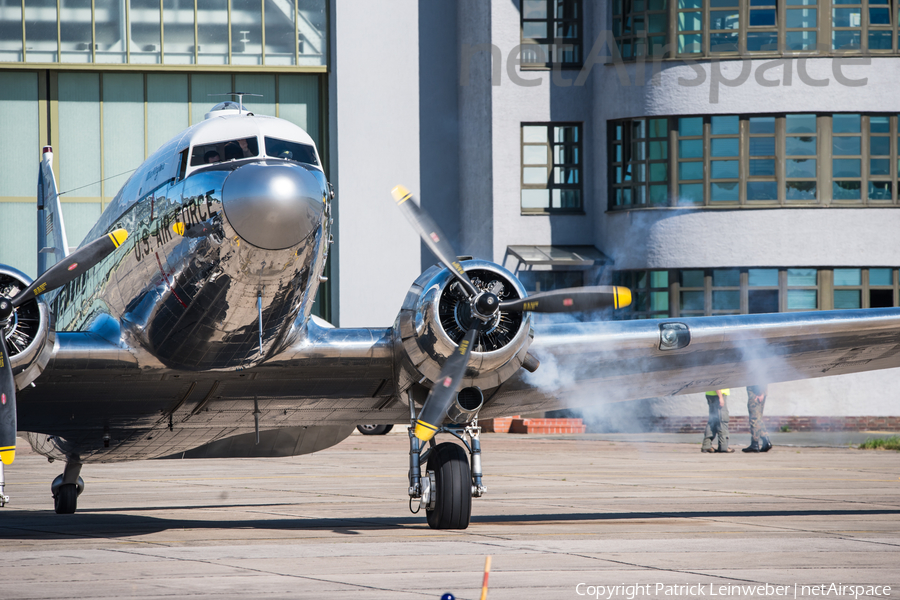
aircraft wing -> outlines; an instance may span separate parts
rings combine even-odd
[[[765,314],[566,324],[535,327],[535,339],[530,351],[543,362],[534,374],[522,370],[499,389],[483,416],[547,410],[761,384],[900,367],[900,309],[878,309]],[[660,350],[662,326],[674,323],[686,325],[691,341],[681,349]]]

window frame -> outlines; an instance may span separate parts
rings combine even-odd
[[[584,11],[584,0],[546,0],[546,18],[526,18],[525,7],[525,0],[520,0],[520,58],[519,65],[521,70],[580,69],[584,63],[584,28],[585,24]],[[536,23],[541,22],[546,23],[547,37],[535,38],[525,36],[525,27],[527,23]],[[547,48],[550,56],[544,56],[544,61],[526,62],[526,50],[531,47]],[[555,37],[559,26],[567,23],[574,23],[577,28],[577,35],[573,38],[567,38]],[[574,7],[576,17],[560,17],[558,14],[559,4]],[[572,60],[557,60],[560,55],[565,56],[567,51],[558,49],[571,45],[576,57]],[[575,39],[573,44],[566,44],[569,39]],[[541,49],[540,54],[545,53]]]
[[[585,129],[583,122],[520,122],[520,190],[519,207],[522,215],[571,214],[585,214],[585,195],[584,190],[585,160],[583,152],[585,145],[583,139]],[[543,145],[538,143],[525,141],[525,127],[546,127],[547,135],[547,159],[548,179],[546,184],[525,184],[525,170],[527,166],[525,160],[525,148]],[[522,205],[522,192],[526,190],[544,190],[548,190],[548,206],[541,208],[527,208]],[[553,207],[553,190],[578,190],[579,206],[569,208]],[[574,163],[565,162],[557,164],[555,160],[555,147],[568,145],[574,146],[578,157],[578,162]],[[559,183],[555,181],[557,167],[573,167],[577,169],[578,177],[578,183],[574,184]],[[571,143],[554,141],[555,128],[562,127],[575,127],[577,132],[577,142]]]

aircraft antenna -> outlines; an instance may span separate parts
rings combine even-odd
[[[239,114],[243,114],[243,107],[242,100],[243,96],[263,97],[263,94],[258,94],[243,92],[228,92],[230,93],[209,94],[207,95],[211,97],[218,96],[237,96],[239,107]]]

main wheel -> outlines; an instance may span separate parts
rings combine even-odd
[[[427,462],[426,470],[435,472],[435,488],[432,492],[435,498],[434,509],[426,510],[427,522],[432,529],[467,529],[470,520],[471,508],[471,492],[472,482],[467,453],[464,448],[454,443],[446,442],[437,445],[432,451]]]
[[[383,425],[367,424],[357,425],[358,432],[364,435],[384,435],[391,431],[393,426],[392,424]]]
[[[64,484],[59,487],[54,498],[55,512],[58,514],[71,514],[75,513],[77,506],[78,489],[76,484]]]

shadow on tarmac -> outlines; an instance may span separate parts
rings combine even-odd
[[[423,515],[398,518],[377,517],[368,519],[302,518],[213,520],[168,519],[137,514],[112,514],[116,512],[138,512],[145,509],[86,510],[73,515],[58,515],[52,512],[16,511],[4,511],[4,523],[0,524],[0,539],[34,540],[47,539],[96,539],[137,536],[173,530],[213,530],[246,529],[284,531],[329,530],[340,534],[353,535],[360,531],[383,530],[428,529]],[[837,509],[833,510],[769,510],[672,512],[572,513],[520,515],[485,515],[472,517],[472,524],[553,523],[567,521],[601,521],[663,519],[747,518],[855,516],[900,515],[900,509],[870,509],[850,510]],[[229,508],[225,506],[192,506],[188,507],[172,507],[172,511],[208,508]],[[283,505],[253,505],[254,506],[285,506]]]

